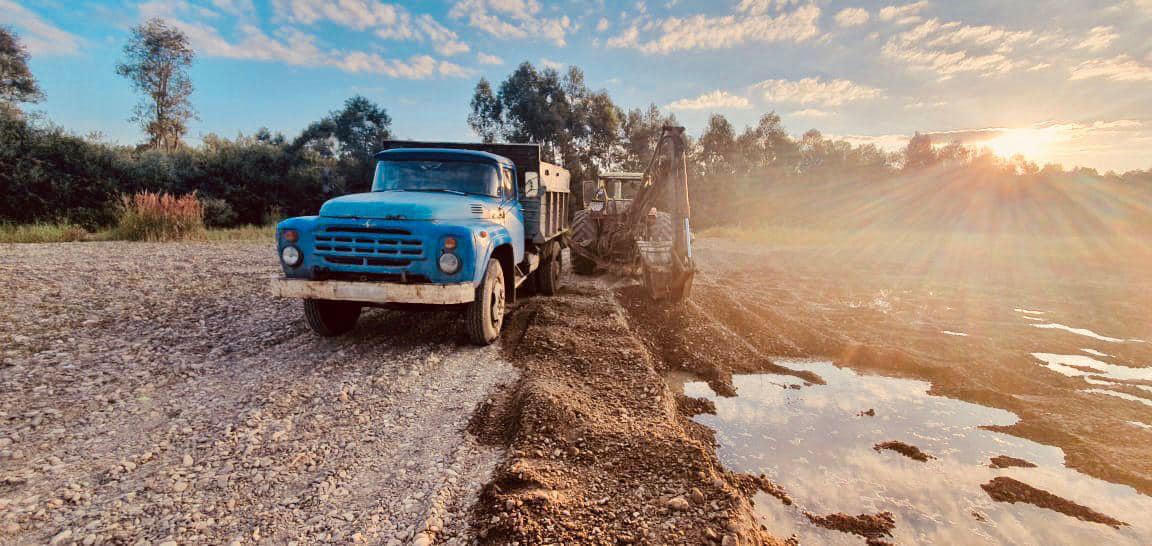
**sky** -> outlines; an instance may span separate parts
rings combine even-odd
[[[522,61],[562,70],[572,64],[584,70],[589,87],[606,90],[625,109],[657,104],[698,134],[712,113],[723,113],[739,130],[773,110],[794,135],[815,127],[825,135],[898,150],[914,132],[930,133],[937,145],[956,140],[1007,156],[1019,152],[1035,160],[1119,171],[1152,168],[1152,0],[807,1],[803,0],[428,0],[411,3],[370,0],[0,0],[0,24],[16,29],[32,56],[30,65],[48,98],[30,107],[77,134],[100,133],[107,139],[131,145],[144,139],[128,118],[138,97],[114,70],[132,26],[157,15],[185,31],[198,55],[192,73],[197,119],[189,125],[193,143],[209,132],[229,137],[266,127],[292,137],[355,94],[363,95],[388,108],[398,138],[473,141],[466,123],[472,91],[480,76],[499,83]]]

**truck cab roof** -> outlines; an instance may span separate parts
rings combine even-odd
[[[379,160],[396,160],[400,161],[409,160],[444,161],[474,161],[489,162],[514,168],[514,162],[505,157],[484,151],[447,148],[395,148],[376,153],[374,157]]]

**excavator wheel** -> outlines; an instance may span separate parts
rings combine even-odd
[[[573,245],[580,245],[584,243],[594,242],[596,238],[596,229],[587,209],[584,209],[575,211],[572,223],[572,233]],[[574,251],[570,251],[570,255],[572,263],[572,268],[575,273],[581,275],[590,275],[594,273],[596,266],[594,262]]]

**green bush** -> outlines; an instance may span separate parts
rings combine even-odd
[[[235,225],[237,214],[231,205],[223,199],[209,197],[200,199],[202,205],[204,210],[204,224],[210,228],[218,228],[227,227]]]

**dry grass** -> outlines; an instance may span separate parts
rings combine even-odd
[[[275,224],[270,225],[248,225],[231,228],[211,229],[207,231],[206,236],[208,240],[219,241],[256,241],[260,240],[273,241],[275,233]]]
[[[203,239],[207,235],[203,221],[204,207],[194,193],[181,196],[159,193],[142,192],[129,196],[122,196],[119,211],[119,222],[113,233],[114,238],[118,239],[138,241],[161,241]]]
[[[79,226],[70,224],[59,224],[37,223],[39,224],[21,225],[0,224],[0,243],[39,243],[72,242],[88,240],[90,235],[85,229]]]

